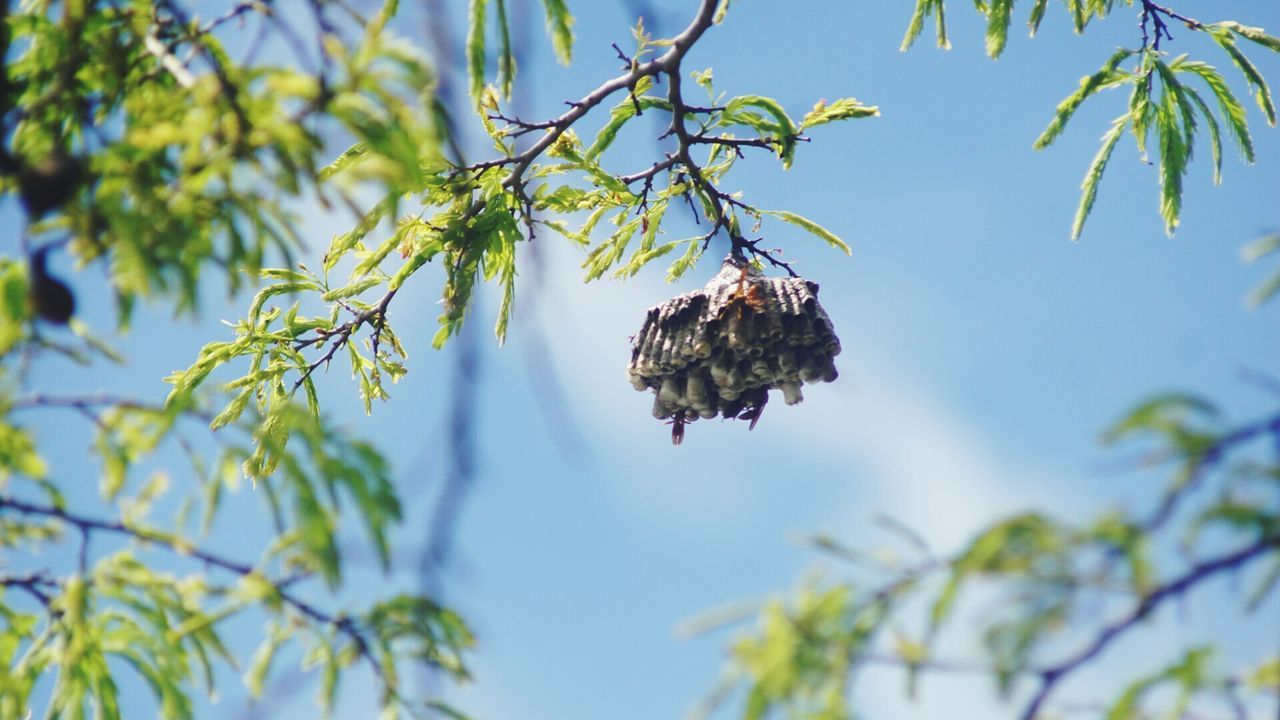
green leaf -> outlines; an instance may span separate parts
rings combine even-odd
[[[1259,307],[1274,298],[1280,291],[1280,273],[1276,273],[1261,285],[1253,290],[1248,296],[1247,301],[1249,307],[1254,308]]]
[[[1208,105],[1194,88],[1183,85],[1182,91],[1196,106],[1200,110],[1201,116],[1205,119],[1210,136],[1213,166],[1213,183],[1220,186],[1222,178],[1221,172],[1222,160],[1222,143],[1220,126]]]
[[[900,51],[906,51],[912,46],[922,32],[925,18],[931,10],[931,0],[916,0],[916,4],[900,47]]]
[[[1263,661],[1247,678],[1247,687],[1258,689],[1266,689],[1275,692],[1280,692],[1280,656],[1274,656]]]
[[[372,288],[381,284],[384,279],[377,276],[371,276],[360,279],[346,286],[334,289],[322,294],[321,299],[326,302],[333,302],[339,300],[343,300],[357,296]]]
[[[640,228],[642,223],[642,218],[635,218],[621,225],[608,240],[595,247],[587,256],[582,265],[587,271],[584,281],[589,282],[600,277],[620,259],[631,239]]]
[[[1030,36],[1034,37],[1037,33],[1046,11],[1048,4],[1048,0],[1035,0],[1028,22],[1029,32]]]
[[[924,20],[935,12],[937,13],[937,44],[939,48],[947,49],[951,47],[946,31],[944,0],[917,0],[915,9],[900,47],[900,51],[906,51],[913,45],[923,30]]]
[[[681,277],[696,263],[703,253],[703,238],[698,237],[681,241],[687,243],[686,252],[669,266],[667,276],[667,282],[675,282]]]
[[[468,715],[440,701],[433,700],[426,703],[426,707],[438,713],[448,720],[477,720],[474,716]]]
[[[244,676],[243,681],[252,698],[261,698],[264,688],[266,679],[270,671],[270,667],[279,648],[288,637],[288,633],[280,626],[274,622],[269,625],[266,639],[262,642],[254,653],[248,668]]]
[[[257,324],[266,301],[273,297],[288,294],[294,294],[306,291],[318,291],[322,289],[315,281],[307,280],[300,282],[285,282],[265,287],[256,294],[251,303],[248,317],[251,324]]]
[[[656,108],[667,110],[671,107],[668,100],[641,95],[652,81],[645,77],[646,82],[637,85],[636,91],[638,95],[634,101],[628,96],[611,110],[610,118],[597,134],[592,144],[583,155],[584,161],[593,162],[612,144],[620,130],[628,121],[636,116],[636,105],[639,104],[641,110]]]
[[[317,701],[325,718],[331,717],[332,710],[335,704],[340,677],[335,651],[329,638],[316,633],[317,642],[323,649],[321,664],[321,679],[320,686],[317,696]]]
[[[394,216],[401,193],[397,191],[393,191],[385,196],[365,214],[351,231],[334,237],[322,260],[322,265],[325,272],[331,271],[345,255],[359,245],[362,240],[388,216]]]
[[[945,11],[945,0],[935,0],[935,6],[937,15],[935,24],[936,34],[936,42],[938,48],[945,49],[951,48],[947,31]]]
[[[776,100],[758,95],[747,95],[733,98],[726,104],[723,115],[730,117],[736,116],[749,124],[749,117],[738,112],[747,107],[759,108],[772,117],[777,127],[761,127],[753,126],[764,134],[774,134],[778,143],[777,154],[781,158],[784,168],[789,168],[793,157],[799,132],[795,124]]]
[[[515,58],[511,43],[508,21],[505,4],[506,0],[496,0],[496,20],[500,43],[497,82],[500,91],[505,99],[509,101],[512,96],[512,89],[516,73],[516,65]]]
[[[1138,405],[1103,434],[1103,442],[1112,443],[1140,432],[1153,432],[1165,433],[1182,428],[1193,417],[1215,418],[1218,414],[1218,409],[1211,403],[1200,397],[1182,393],[1168,393],[1151,398]]]
[[[1077,240],[1080,236],[1084,225],[1094,205],[1099,184],[1108,162],[1128,122],[1130,116],[1126,114],[1113,121],[1112,126],[1102,138],[1102,144],[1089,167],[1082,185],[1082,194],[1073,223],[1071,234],[1072,240]]]
[[[1142,700],[1151,691],[1162,684],[1171,683],[1177,685],[1180,691],[1169,711],[1168,717],[1185,717],[1186,705],[1193,693],[1204,688],[1206,683],[1206,668],[1213,649],[1206,647],[1188,649],[1178,662],[1152,675],[1140,679],[1129,685],[1114,704],[1108,710],[1105,720],[1137,720],[1148,715],[1142,711]]]
[[[1272,233],[1249,243],[1242,248],[1242,257],[1245,262],[1255,262],[1264,257],[1280,251],[1280,233]]]
[[[1061,134],[1069,120],[1084,101],[1099,90],[1110,86],[1123,76],[1117,74],[1117,67],[1125,59],[1133,55],[1134,51],[1122,49],[1112,55],[1102,69],[1081,79],[1079,88],[1058,105],[1054,118],[1034,143],[1033,147],[1038,150],[1047,147]]]
[[[25,429],[0,421],[0,486],[12,471],[37,480],[44,478],[49,469],[39,454],[34,439]]]
[[[422,249],[409,256],[388,283],[388,291],[396,290],[411,276],[440,251],[442,245],[438,243],[430,243]]]
[[[469,82],[469,90],[475,109],[480,113],[484,112],[481,106],[485,84],[486,58],[485,38],[486,8],[488,0],[470,0],[468,32],[466,42],[467,70]]]
[[[1272,592],[1280,585],[1280,557],[1275,557],[1266,571],[1249,593],[1246,605],[1246,611],[1251,613],[1256,611],[1270,597]],[[1280,689],[1280,660],[1278,660],[1277,671],[1273,685]]]
[[[1089,17],[1086,13],[1082,4],[1083,0],[1065,0],[1068,8],[1072,15],[1073,23],[1073,29],[1076,34],[1082,34],[1088,22]]]
[[[1280,251],[1280,233],[1273,233],[1247,244],[1243,249],[1242,253],[1245,262],[1254,262],[1262,258]],[[1278,272],[1249,294],[1248,301],[1249,307],[1258,307],[1276,296],[1280,291],[1280,272]]]
[[[1179,223],[1183,185],[1182,180],[1188,160],[1188,149],[1185,143],[1183,133],[1179,130],[1176,103],[1172,90],[1166,85],[1162,94],[1162,99],[1157,108],[1156,127],[1160,141],[1160,178],[1161,194],[1160,213],[1165,222],[1166,233],[1171,236]]]
[[[1185,92],[1182,84],[1177,80],[1176,76],[1164,62],[1156,60],[1155,67],[1161,78],[1164,93],[1171,93],[1181,120],[1182,133],[1188,161],[1193,157],[1193,145],[1196,126],[1194,105]]]
[[[810,220],[794,213],[787,211],[761,210],[762,214],[769,215],[801,228],[823,240],[833,247],[841,250],[847,255],[851,255],[851,249],[846,243],[833,233]]]
[[[652,261],[667,254],[683,241],[672,241],[646,250],[638,250],[628,264],[615,272],[615,278],[633,277],[643,266]]]
[[[1255,159],[1254,149],[1248,127],[1245,108],[1235,96],[1222,76],[1211,66],[1205,63],[1196,61],[1172,63],[1171,68],[1176,72],[1188,72],[1199,76],[1212,91],[1232,137],[1246,162],[1252,163]]]
[[[722,23],[733,0],[719,0],[716,10],[713,16],[713,23],[718,24]]]
[[[829,104],[824,100],[818,101],[802,120],[799,127],[800,131],[816,126],[835,121],[880,116],[879,107],[863,105],[853,98],[841,98]]]
[[[238,603],[231,603],[211,613],[197,612],[192,613],[180,624],[168,631],[165,637],[167,642],[175,644],[188,636],[197,634],[228,618],[242,610],[243,606]]]
[[[1233,36],[1226,31],[1210,32],[1210,36],[1223,48],[1241,71],[1249,85],[1255,89],[1257,102],[1267,119],[1268,124],[1275,126],[1277,121],[1276,111],[1268,85],[1260,72],[1236,45]]]
[[[934,634],[950,615],[962,585],[974,575],[980,573],[1024,574],[1062,551],[1064,539],[1062,530],[1051,520],[1042,514],[1032,512],[1009,517],[983,530],[951,564],[951,575],[930,608],[930,635]]]
[[[253,397],[255,389],[251,387],[245,389],[234,398],[210,423],[210,429],[215,431],[225,426],[239,418],[247,406],[249,400]]]
[[[552,41],[552,45],[558,60],[566,66],[571,62],[574,37],[572,30],[574,20],[569,12],[564,0],[542,0],[545,9],[547,29]]]
[[[1217,22],[1212,27],[1225,28],[1244,38],[1261,45],[1275,52],[1280,52],[1280,38],[1267,34],[1262,28],[1245,26],[1233,21]]]
[[[502,298],[499,306],[497,322],[495,328],[495,332],[500,344],[505,342],[510,318],[514,307],[515,291],[515,280],[516,276],[514,251],[508,259],[504,258],[501,270]]]
[[[323,181],[329,180],[333,176],[354,165],[368,154],[368,148],[363,142],[356,142],[328,165],[318,171],[317,176],[318,180]]]
[[[986,49],[989,56],[993,59],[998,58],[1006,46],[1013,8],[1013,0],[992,0],[987,12],[988,20],[986,35]]]
[[[1154,71],[1155,54],[1147,52],[1142,55],[1139,65],[1134,70],[1133,88],[1128,103],[1131,129],[1138,150],[1145,160],[1147,152],[1147,141],[1151,125],[1154,121],[1155,112],[1151,97],[1153,85],[1152,78]]]

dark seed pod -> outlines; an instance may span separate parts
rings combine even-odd
[[[788,405],[802,402],[802,383],[835,380],[833,358],[841,349],[830,320],[817,300],[818,284],[799,278],[768,278],[745,262],[729,256],[718,274],[701,290],[681,295],[649,310],[644,325],[634,338],[628,375],[636,390],[652,390],[655,395],[654,417],[672,420],[674,442],[684,439],[684,425],[698,417],[748,420],[753,428],[763,412],[770,390],[780,389]]]
[[[46,262],[50,246],[45,246],[33,252],[30,259],[31,275],[30,294],[32,304],[39,318],[52,324],[65,325],[75,313],[75,296],[64,282],[48,273]]]
[[[60,151],[51,153],[40,160],[23,168],[18,175],[19,194],[23,207],[31,220],[39,219],[49,212],[62,207],[71,199],[84,180],[85,170],[83,161]]]

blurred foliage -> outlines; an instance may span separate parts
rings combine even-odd
[[[1280,233],[1270,233],[1246,245],[1243,251],[1243,255],[1246,262],[1254,262],[1267,258],[1280,252]],[[1280,272],[1272,275],[1249,296],[1248,303],[1254,307],[1262,305],[1275,297],[1280,291]]]
[[[461,716],[436,699],[406,695],[399,680],[405,664],[421,664],[462,682],[473,639],[463,620],[428,597],[400,594],[351,607],[342,596],[348,559],[340,530],[358,523],[385,570],[401,509],[384,457],[327,419],[313,379],[341,353],[347,358],[367,412],[406,371],[407,346],[387,320],[398,291],[430,263],[444,271],[437,348],[460,331],[480,282],[497,282],[502,292],[494,331],[501,341],[513,320],[519,244],[548,229],[582,248],[585,279],[630,277],[665,256],[669,281],[686,275],[719,236],[736,256],[791,273],[786,256],[754,239],[766,221],[786,223],[847,254],[850,246],[823,226],[794,211],[762,209],[726,187],[736,162],[757,151],[791,167],[813,127],[880,114],[852,97],[818,102],[799,119],[769,96],[721,92],[710,69],[688,71],[685,53],[730,10],[730,0],[701,0],[689,25],[672,38],[655,38],[638,22],[629,52],[614,46],[624,69],[547,121],[527,121],[507,114],[517,70],[506,0],[470,0],[464,55],[471,106],[492,147],[490,158],[468,163],[451,132],[456,122],[435,94],[438,78],[421,50],[391,32],[399,2],[386,0],[368,17],[339,0],[233,2],[212,19],[198,17],[177,0],[0,0],[0,196],[20,204],[25,220],[17,250],[0,257],[0,544],[34,558],[0,576],[0,718],[21,717],[41,705],[47,717],[121,717],[120,673],[140,676],[163,718],[191,717],[200,688],[212,696],[218,673],[235,668],[251,696],[263,695],[285,656],[316,672],[319,708],[327,715],[350,668],[366,665],[379,688],[381,713]],[[955,559],[928,558],[884,585],[809,587],[796,602],[770,605],[760,632],[737,643],[733,677],[747,683],[747,716],[761,717],[782,706],[801,716],[845,717],[853,674],[910,597],[936,592],[922,636],[895,635],[893,657],[915,672],[930,667],[933,637],[951,621],[957,601],[976,578],[1004,580],[1017,592],[987,634],[993,671],[1006,689],[1078,609],[1079,594],[1117,585],[1144,610],[1188,589],[1159,572],[1154,534],[1175,525],[1113,514],[1081,527],[1041,515],[1021,515],[991,529]],[[1036,147],[1052,143],[1080,104],[1103,89],[1131,86],[1127,113],[1116,120],[1089,170],[1073,235],[1079,234],[1117,141],[1128,130],[1143,153],[1152,127],[1160,159],[1161,211],[1170,233],[1176,227],[1195,136],[1204,122],[1218,177],[1224,128],[1247,162],[1254,159],[1244,105],[1214,67],[1160,50],[1172,21],[1206,35],[1231,58],[1271,124],[1276,115],[1268,86],[1236,40],[1280,50],[1275,37],[1236,22],[1202,24],[1146,0],[1125,1],[1142,12],[1142,46],[1118,52],[1063,103]],[[179,316],[195,315],[210,289],[255,290],[244,317],[166,380],[172,387],[163,403],[133,397],[52,395],[28,382],[30,363],[58,357],[87,368],[124,360],[76,310],[111,299],[118,331],[129,328],[139,298],[165,304]],[[1275,516],[1249,494],[1277,474],[1273,466],[1219,467],[1238,436],[1199,426],[1204,404],[1178,396],[1145,406],[1113,434],[1156,433],[1182,468],[1161,507],[1180,508],[1213,468],[1229,492],[1183,523],[1186,545],[1226,532],[1274,562]],[[1185,657],[1141,679],[1118,703],[1115,717],[1132,716],[1154,689],[1171,684],[1189,698],[1207,691],[1275,688],[1275,662],[1219,683],[1208,649],[1190,648]],[[25,418],[34,411],[78,415],[91,425],[99,498],[57,473]],[[271,541],[251,563],[203,548],[228,495],[247,481],[265,504]],[[605,164],[623,128],[646,113],[667,119],[674,149],[627,173]],[[298,264],[305,207],[352,219],[332,237],[317,268]],[[565,0],[542,0],[548,40],[558,61],[571,61],[575,25]],[[981,0],[991,56],[1005,49],[1014,1]],[[251,654],[223,642],[224,626],[235,617],[265,622],[263,641]],[[943,0],[918,0],[904,47],[936,16],[939,45],[948,46]],[[1068,0],[1077,32],[1114,9],[1111,0]],[[669,240],[663,224],[686,210],[702,228],[696,237]],[[102,290],[59,275],[52,257],[105,277]],[[1029,24],[1034,34],[1048,3],[1035,0]],[[589,140],[576,123],[590,115],[601,121]],[[187,467],[156,469],[177,452],[190,459]],[[1277,249],[1273,237],[1250,247],[1258,258]],[[702,105],[689,100],[688,82],[706,94]]]
[[[408,696],[399,680],[406,664],[425,665],[458,682],[469,677],[464,658],[474,641],[462,618],[424,596],[396,595],[359,604],[343,599],[346,527],[359,523],[385,572],[391,561],[389,534],[402,515],[388,464],[377,450],[326,419],[316,403],[302,408],[272,384],[272,376],[199,394],[176,389],[166,404],[125,396],[54,395],[29,385],[27,368],[58,356],[85,367],[124,360],[75,314],[78,288],[59,277],[48,257],[68,254],[82,267],[101,266],[121,330],[130,324],[139,297],[166,302],[179,315],[196,313],[210,279],[233,292],[286,272],[263,269],[266,263],[288,262],[302,246],[297,209],[302,203],[356,209],[370,186],[396,198],[424,184],[422,166],[437,166],[448,137],[432,70],[417,51],[387,31],[396,2],[365,19],[336,3],[235,2],[213,20],[200,19],[175,2],[0,2],[0,192],[18,200],[26,215],[20,250],[0,260],[0,545],[31,556],[0,572],[0,717],[121,717],[120,673],[134,673],[152,693],[159,718],[192,717],[197,690],[214,696],[216,678],[238,670],[250,695],[265,693],[283,657],[316,674],[318,706],[327,716],[347,671],[364,664],[377,682],[383,716],[457,713],[436,700]],[[91,424],[100,498],[78,491],[84,481],[59,475],[25,420],[36,411],[73,413]],[[269,543],[250,563],[204,548],[227,497],[247,480],[266,506]],[[335,137],[358,142],[362,163],[345,184],[332,181],[324,160]],[[266,624],[263,642],[253,655],[224,641],[224,626],[240,615]],[[265,323],[281,313],[261,303],[280,289],[266,289],[254,309],[252,323]],[[277,336],[256,360],[264,370],[281,354]],[[319,31],[306,39],[293,28],[306,15]],[[190,466],[156,469],[170,458],[186,456]],[[204,426],[220,431],[209,443]]]
[[[829,536],[814,538],[816,547],[857,568],[856,581],[813,581],[786,601],[772,601],[731,645],[729,670],[708,711],[740,692],[745,718],[770,716],[852,718],[859,694],[855,679],[865,667],[889,665],[902,669],[908,695],[915,694],[924,674],[988,674],[1002,697],[1022,703],[1021,718],[1054,717],[1077,705],[1053,706],[1052,695],[1063,682],[1128,635],[1141,635],[1144,621],[1204,584],[1229,576],[1242,585],[1238,608],[1265,632],[1274,630],[1274,618],[1254,614],[1267,603],[1274,608],[1280,576],[1280,508],[1275,501],[1280,468],[1273,449],[1280,440],[1280,414],[1238,426],[1224,423],[1213,405],[1198,397],[1172,393],[1141,403],[1106,432],[1106,441],[1142,444],[1141,467],[1172,468],[1171,477],[1149,508],[1112,510],[1081,522],[1037,512],[1014,515],[989,525],[953,556],[937,556],[897,523],[885,524],[894,534],[894,547],[878,554],[848,549]],[[1140,665],[1120,695],[1088,712],[1112,719],[1156,717],[1254,717],[1280,698],[1275,678],[1276,657],[1262,657],[1253,666],[1229,667],[1222,660],[1226,645],[1191,645],[1177,658],[1150,657],[1148,675]],[[979,641],[984,655],[976,659],[948,657],[945,647]]]

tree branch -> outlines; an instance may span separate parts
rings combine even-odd
[[[355,317],[332,331],[317,331],[314,336],[295,342],[294,349],[298,350],[330,340],[334,340],[325,353],[308,365],[293,385],[294,392],[301,387],[321,365],[327,365],[341,348],[349,342],[352,335],[366,324],[372,325],[374,330],[371,336],[372,348],[375,362],[388,308],[392,300],[398,292],[398,288],[386,291],[376,304],[365,310],[356,313]]]
[[[252,566],[199,549],[171,536],[115,521],[106,521],[70,513],[60,508],[33,504],[16,499],[0,497],[0,511],[9,510],[22,514],[56,519],[73,525],[86,537],[93,532],[104,532],[132,537],[140,541],[161,545],[173,552],[194,558],[209,566],[221,569],[242,577],[262,574]],[[381,664],[372,653],[365,631],[358,626],[353,618],[343,615],[330,615],[288,591],[287,587],[297,580],[297,575],[281,581],[268,580],[279,600],[314,622],[332,627],[348,637],[362,658],[366,660],[382,682],[386,682]],[[37,582],[38,576],[31,577],[3,578],[3,584],[21,587],[29,592],[38,592]],[[46,604],[49,599],[46,594],[41,600]],[[14,582],[15,578],[31,582]]]
[[[677,155],[668,154],[665,159],[654,163],[649,169],[629,175],[621,176],[619,180],[629,185],[642,180],[649,181],[654,177],[663,171],[668,170],[682,161]]]
[[[0,586],[17,588],[26,592],[47,608],[52,604],[52,597],[44,591],[58,589],[58,583],[43,572],[18,575],[0,575]]]
[[[577,121],[615,92],[632,87],[641,78],[665,73],[674,78],[678,78],[681,60],[692,46],[712,24],[717,0],[701,0],[698,11],[688,27],[673,39],[670,49],[660,57],[647,62],[635,64],[633,69],[604,83],[577,101],[570,101],[570,109],[551,122],[548,132],[526,150],[498,163],[515,165],[512,172],[503,185],[514,190],[522,185],[524,174],[535,159],[543,153]]]
[[[103,393],[73,396],[52,395],[43,393],[34,393],[16,398],[10,406],[11,410],[21,410],[43,408],[68,408],[80,410],[90,410],[100,407],[107,406],[147,411],[163,412],[163,408],[156,405],[150,405],[135,399]]]
[[[611,95],[623,89],[633,88],[638,80],[647,76],[668,75],[679,104],[673,120],[687,141],[688,136],[679,120],[685,114],[712,112],[715,108],[686,106],[679,97],[680,63],[689,50],[712,24],[718,0],[701,0],[697,13],[685,30],[672,39],[669,49],[661,56],[647,62],[632,62],[630,71],[605,82],[577,101],[568,101],[570,109],[554,119],[541,122],[530,122],[497,114],[490,117],[508,122],[521,130],[517,134],[541,129],[546,131],[539,139],[523,151],[514,155],[462,166],[458,170],[476,177],[494,168],[511,167],[510,173],[503,181],[503,186],[513,191],[526,207],[531,204],[524,190],[524,175],[535,160],[551,147],[570,127]],[[332,340],[327,351],[306,367],[292,387],[295,391],[305,383],[318,368],[328,363],[363,325],[372,324],[375,328],[373,339],[375,352],[387,309],[395,293],[394,289],[387,292],[376,304],[332,331],[325,331],[295,342],[294,349],[299,350]],[[623,178],[626,183],[648,180],[662,171],[680,164],[697,177],[717,209],[714,226],[707,240],[720,227],[728,227],[722,208],[722,201],[735,202],[704,179],[689,153],[688,141],[681,143],[681,152],[657,163],[648,170]],[[767,259],[773,264],[790,269],[786,264],[755,248],[744,239],[738,237],[734,245]],[[484,200],[477,200],[469,209],[469,216],[480,212],[484,206]]]
[[[1167,7],[1159,5],[1151,0],[1142,0],[1142,12],[1140,18],[1140,24],[1143,42],[1143,48],[1150,46],[1154,51],[1159,51],[1162,38],[1173,40],[1172,35],[1169,31],[1167,22],[1161,17],[1162,15],[1181,22],[1191,29],[1201,29],[1204,25],[1199,21],[1180,14]],[[1153,25],[1155,37],[1152,44],[1148,31],[1148,22]]]

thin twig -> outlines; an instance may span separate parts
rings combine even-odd
[[[1150,46],[1152,50],[1159,51],[1162,39],[1173,39],[1164,16],[1184,23],[1187,27],[1194,30],[1201,29],[1204,25],[1199,21],[1180,14],[1167,7],[1159,5],[1151,0],[1142,0],[1142,11],[1140,17],[1140,25],[1144,49]],[[1148,29],[1149,22],[1154,30],[1154,42],[1152,42]]]
[[[22,590],[30,595],[47,608],[52,604],[52,596],[45,590],[55,590],[59,587],[58,583],[43,572],[37,572],[18,575],[0,575],[0,587],[14,587]]]
[[[294,342],[294,349],[299,350],[328,341],[333,341],[327,351],[306,367],[293,385],[294,392],[305,383],[319,367],[332,361],[337,352],[349,342],[352,335],[365,325],[370,324],[374,329],[372,339],[375,356],[385,322],[386,314],[392,300],[398,292],[398,288],[386,292],[378,302],[366,310],[356,313],[355,317],[332,331],[317,330],[315,335]]]

